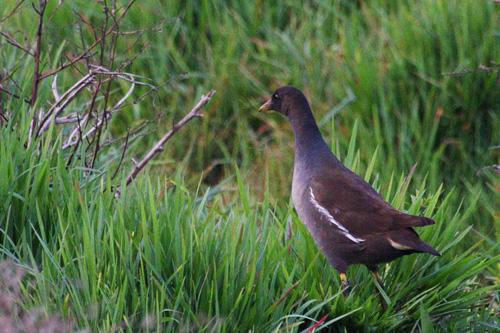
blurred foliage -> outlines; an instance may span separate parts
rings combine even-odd
[[[131,168],[131,156],[140,156],[190,108],[200,94],[212,89],[218,90],[203,119],[180,131],[134,188],[119,202],[112,201],[111,188],[120,182],[109,177],[121,157],[121,149],[108,148],[91,171],[76,162],[67,170],[65,155],[59,152],[61,134],[54,127],[40,143],[41,153],[24,147],[31,110],[22,99],[31,95],[33,60],[0,37],[0,69],[4,87],[22,97],[18,99],[2,96],[0,103],[10,121],[0,129],[0,255],[32,267],[33,288],[26,287],[33,304],[76,318],[79,327],[110,329],[121,322],[152,313],[168,329],[283,331],[299,330],[299,321],[331,311],[330,320],[349,313],[337,328],[354,327],[367,331],[388,330],[495,330],[490,314],[498,299],[487,287],[494,282],[496,245],[499,123],[497,3],[490,1],[462,0],[382,1],[283,1],[276,3],[260,1],[136,1],[122,23],[115,65],[148,79],[159,88],[144,98],[147,87],[139,87],[132,102],[111,121],[113,139],[123,136],[127,130],[149,120],[147,134],[132,142],[123,170]],[[353,270],[357,296],[345,300],[336,296],[338,282],[288,205],[293,159],[293,136],[285,119],[277,115],[260,115],[255,110],[280,85],[294,85],[305,92],[327,140],[344,163],[363,174],[389,199],[403,208],[433,216],[439,223],[421,234],[440,249],[451,248],[441,260],[416,255],[387,266],[388,293],[394,304],[388,313],[379,311],[368,275],[361,267]],[[49,0],[42,50],[42,70],[50,70],[94,41],[91,27],[101,27],[104,17],[102,2]],[[23,1],[17,14],[0,21],[0,30],[31,46],[36,30],[36,16],[29,1]],[[42,82],[38,107],[49,106],[52,96],[50,79]],[[69,71],[57,78],[61,91],[71,86],[82,73]],[[408,190],[396,191],[413,164],[418,164]],[[0,18],[8,14],[18,1],[4,0],[0,9]],[[86,101],[84,96],[68,107],[75,112]],[[290,244],[283,241],[292,225],[294,232]],[[289,300],[275,304],[290,289]],[[125,92],[129,87],[117,84],[114,89]],[[89,308],[98,306],[95,317],[89,315]]]

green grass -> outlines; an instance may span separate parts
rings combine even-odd
[[[152,97],[127,106],[112,122],[108,140],[124,135],[125,130],[149,118],[159,125],[149,125],[150,134],[132,143],[129,156],[139,156],[194,103],[198,95],[212,88],[218,90],[203,121],[191,123],[174,138],[150,168],[116,201],[112,193],[132,164],[129,157],[117,179],[110,179],[122,151],[114,146],[104,151],[93,170],[85,170],[78,158],[66,169],[67,154],[60,152],[62,130],[53,127],[36,147],[25,148],[31,110],[22,100],[1,97],[10,121],[0,129],[0,259],[12,259],[29,272],[22,284],[22,309],[40,308],[47,314],[57,313],[74,321],[74,327],[108,332],[118,327],[131,332],[142,330],[150,314],[156,330],[226,332],[302,332],[326,314],[330,331],[495,331],[498,296],[494,289],[498,257],[495,224],[497,179],[488,167],[498,163],[498,72],[477,72],[456,76],[442,74],[498,64],[496,16],[499,8],[491,1],[324,1],[287,1],[273,5],[248,1],[138,1],[124,21],[123,31],[150,27],[165,19],[162,32],[145,32],[139,44],[130,48],[134,39],[125,37],[118,43],[118,62],[137,53],[139,57],[125,70],[150,78],[159,88]],[[389,307],[383,312],[378,304],[377,291],[366,268],[354,267],[347,272],[355,289],[347,300],[339,294],[340,282],[289,205],[293,138],[287,122],[277,116],[262,116],[255,112],[261,100],[282,84],[292,84],[304,90],[331,146],[345,164],[368,179],[395,207],[434,218],[438,224],[418,230],[423,238],[444,254],[441,258],[415,254],[382,267]],[[66,2],[53,14],[57,1],[50,1],[43,51],[43,69],[54,68],[65,52],[77,52],[80,39],[90,41],[91,34],[79,35],[75,10],[84,14],[95,24],[102,22],[103,14],[87,1]],[[15,72],[7,88],[24,97],[30,97],[33,61],[0,38],[0,68]],[[28,1],[19,13],[0,23],[0,31],[22,31],[34,37],[35,17]],[[42,83],[37,107],[45,107],[52,101],[50,79]],[[58,78],[61,91],[71,85],[80,75],[70,70]],[[83,93],[68,109],[75,112],[90,96]],[[14,6],[15,0],[7,0],[0,10],[0,18]],[[220,163],[209,176],[201,172],[216,161]],[[418,163],[411,179],[405,179],[414,163]],[[125,92],[129,87],[116,84],[115,89]],[[134,94],[138,98],[146,90],[140,87]]]
[[[457,208],[458,197],[454,191],[427,193],[423,183],[408,201],[410,180],[401,175],[380,188],[391,203],[412,213],[420,212],[439,221],[437,225],[422,229],[421,236],[444,254],[441,258],[419,255],[403,258],[382,269],[390,304],[384,313],[378,305],[377,291],[366,268],[356,267],[348,271],[354,288],[350,297],[346,299],[341,295],[338,277],[318,251],[307,231],[288,205],[272,205],[269,190],[264,191],[262,201],[256,201],[236,168],[235,188],[225,185],[193,194],[183,186],[182,175],[177,175],[169,186],[162,181],[143,180],[125,191],[119,201],[114,198],[108,176],[82,182],[79,170],[65,170],[65,160],[47,144],[40,158],[33,158],[33,152],[17,146],[19,133],[7,128],[2,133],[1,154],[13,158],[1,160],[0,200],[4,206],[0,213],[0,218],[8,223],[3,229],[1,254],[27,267],[25,307],[41,305],[50,313],[59,312],[74,319],[78,326],[105,331],[124,321],[128,331],[136,331],[147,314],[156,318],[157,327],[169,330],[246,331],[296,331],[306,328],[325,314],[329,315],[328,325],[338,330],[408,330],[417,325],[427,325],[444,330],[482,329],[480,322],[493,320],[486,307],[491,288],[484,285],[482,274],[496,262],[495,249],[478,254],[479,242],[463,252],[460,245],[471,229],[463,226],[476,207]],[[367,174],[356,167],[356,151],[352,143],[345,162],[356,171]]]

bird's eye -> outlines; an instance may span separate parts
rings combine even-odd
[[[274,99],[278,99],[281,97],[276,93],[272,96],[273,98]]]

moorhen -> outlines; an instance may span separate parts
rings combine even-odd
[[[405,255],[424,252],[439,256],[438,252],[429,245],[423,242],[413,228],[430,225],[436,223],[428,217],[409,215],[394,208],[388,203],[365,181],[342,164],[331,151],[322,136],[311,111],[308,101],[301,91],[293,87],[286,86],[277,89],[270,99],[261,106],[259,111],[274,110],[287,117],[293,128],[295,139],[295,156],[292,189],[292,200],[299,217],[304,222],[315,241],[330,263],[339,272],[344,294],[348,294],[349,285],[346,275],[347,267],[353,264],[365,264],[381,286],[382,282],[377,272],[377,265],[388,262]]]

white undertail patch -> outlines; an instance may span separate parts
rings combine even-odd
[[[410,247],[396,242],[389,238],[387,238],[387,239],[392,247],[399,250],[411,250],[414,249]]]
[[[322,215],[331,223],[335,225],[340,231],[345,236],[352,241],[356,243],[359,243],[364,241],[364,239],[358,238],[351,234],[348,229],[347,229],[332,216],[327,209],[319,204],[316,200],[313,191],[313,190],[310,186],[310,200],[313,205],[320,213]]]

